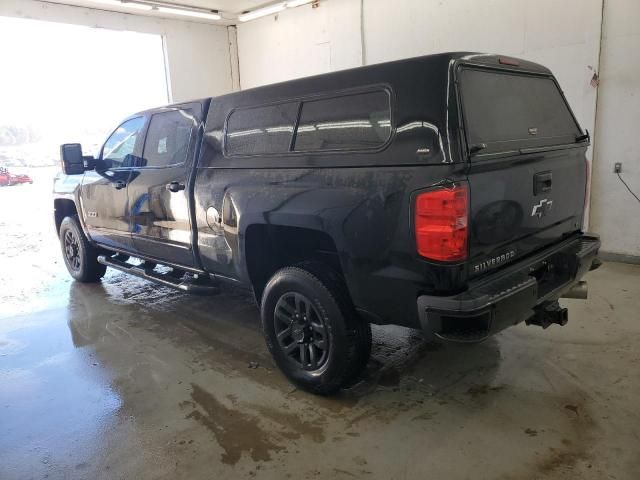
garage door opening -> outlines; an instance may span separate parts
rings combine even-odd
[[[27,167],[40,167],[58,164],[58,148],[61,143],[81,142],[87,155],[95,154],[111,129],[124,117],[136,111],[167,103],[168,96],[164,56],[161,36],[31,20],[0,17],[0,43],[3,47],[2,72],[0,84],[0,166],[10,169],[21,170]]]
[[[51,195],[53,178],[59,171],[59,146],[63,143],[82,143],[85,155],[95,155],[109,134],[123,118],[137,111],[168,103],[168,96],[162,36],[93,28],[40,21],[0,17],[0,43],[2,50],[0,85],[0,238],[3,244],[3,257],[0,277],[2,313],[9,313],[28,296],[34,308],[66,296],[68,282],[62,280],[61,264],[57,260],[60,248],[54,230]],[[28,274],[24,267],[27,258],[38,269],[38,275]]]

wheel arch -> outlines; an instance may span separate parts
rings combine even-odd
[[[328,233],[310,228],[264,224],[253,224],[246,227],[244,242],[244,255],[246,262],[247,273],[258,303],[260,303],[265,286],[272,275],[280,269],[286,266],[292,266],[303,262],[312,261],[325,264],[344,278],[340,257],[334,240]]]
[[[66,217],[78,214],[78,210],[74,201],[70,199],[66,198],[55,198],[54,201],[54,219],[55,223],[56,233],[59,234],[61,224],[65,217]]]

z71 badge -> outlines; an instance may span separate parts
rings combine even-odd
[[[516,250],[511,250],[495,257],[490,258],[479,263],[473,266],[473,273],[480,273],[499,266],[504,264],[511,259],[515,258],[516,254]]]

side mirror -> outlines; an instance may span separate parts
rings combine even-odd
[[[84,163],[84,159],[82,153],[82,148],[80,144],[76,143],[72,144],[65,144],[61,145],[60,150],[61,164],[63,172],[68,175],[82,174],[85,170]]]

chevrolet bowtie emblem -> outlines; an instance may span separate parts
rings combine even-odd
[[[543,199],[537,204],[535,206],[534,204],[531,214],[532,217],[536,216],[540,218],[547,214],[551,209],[553,204],[553,200]]]

